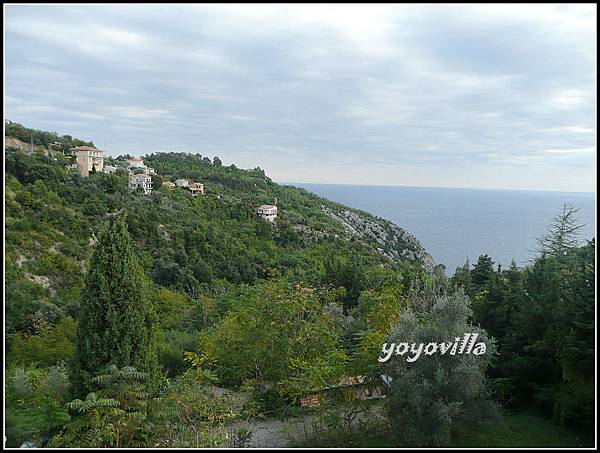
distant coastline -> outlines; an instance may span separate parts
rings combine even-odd
[[[541,236],[564,202],[580,208],[579,216],[580,222],[586,224],[582,232],[582,239],[591,239],[595,233],[595,194],[590,192],[570,192],[503,189],[481,189],[375,185],[323,184],[288,182],[283,184],[304,188],[318,195],[349,206],[360,209],[393,222],[415,235],[433,257],[436,263],[444,264],[449,275],[468,260],[472,263],[482,254],[489,254],[494,261],[505,267],[514,259],[518,266],[524,266],[535,254],[536,238]]]

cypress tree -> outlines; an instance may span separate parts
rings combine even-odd
[[[156,375],[155,342],[155,312],[149,289],[149,283],[134,252],[123,214],[111,218],[100,232],[95,250],[92,255],[90,267],[86,277],[79,316],[75,357],[72,369],[72,381],[75,394],[81,395],[93,390],[92,378],[107,365],[115,365],[120,368],[126,366],[132,366],[141,371],[149,373],[151,377]]]

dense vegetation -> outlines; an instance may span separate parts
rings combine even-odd
[[[32,441],[38,446],[180,446],[246,445],[250,433],[226,431],[239,420],[296,415],[299,398],[316,393],[321,396],[323,413],[331,423],[343,401],[350,431],[355,412],[370,409],[330,390],[346,376],[365,376],[365,386],[378,387],[385,368],[376,361],[383,342],[398,336],[421,338],[477,326],[478,331],[496,339],[498,353],[474,364],[422,361],[412,381],[403,375],[390,389],[389,427],[413,425],[414,437],[396,439],[402,445],[445,445],[465,420],[498,415],[496,403],[508,408],[537,405],[560,423],[584,427],[593,420],[594,371],[594,241],[579,247],[571,216],[561,228],[550,229],[536,262],[525,268],[495,269],[491,257],[481,257],[475,267],[467,264],[448,280],[414,238],[382,219],[333,203],[301,189],[274,184],[261,169],[243,170],[197,154],[165,153],[145,156],[144,163],[156,169],[153,194],[146,196],[128,189],[124,155],[107,161],[122,168],[114,174],[95,173],[84,179],[68,168],[73,159],[47,145],[62,138],[35,130],[44,149],[28,154],[16,149],[5,148],[6,314],[6,425],[8,446]],[[457,393],[455,381],[448,374],[430,394],[449,403],[442,407],[435,401],[415,398],[438,369],[454,370],[458,365],[473,385]],[[183,189],[168,189],[161,182],[184,177],[206,184],[206,194],[195,198]],[[262,203],[276,203],[280,214],[274,225],[256,217],[255,208]],[[31,131],[13,123],[6,131],[21,140]],[[446,420],[438,431],[425,428],[433,416]],[[443,325],[450,309],[461,313],[454,326]],[[363,227],[349,229],[343,218]],[[68,137],[68,146],[84,143]],[[216,385],[234,392],[215,391]]]

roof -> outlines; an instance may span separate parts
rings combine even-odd
[[[142,173],[140,174],[130,174],[129,176],[130,178],[139,179],[150,179],[152,178],[148,175]]]
[[[204,184],[197,182],[195,182],[191,184],[188,186],[191,188],[203,188],[204,186]]]
[[[130,161],[142,161],[144,160],[138,157],[133,157],[131,158],[127,159]]]
[[[276,208],[274,209],[278,208],[274,205],[262,205],[258,208],[261,209],[271,209]]]
[[[82,146],[73,148],[72,149],[79,151],[100,151],[100,150],[94,147],[90,146]]]
[[[336,386],[342,387],[344,386],[348,386],[364,384],[366,381],[365,376],[360,375],[358,376],[347,376],[342,378],[338,381]]]

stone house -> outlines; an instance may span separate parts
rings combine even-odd
[[[98,149],[90,146],[82,146],[71,149],[74,151],[79,172],[82,177],[87,177],[94,168],[96,172],[102,172],[104,165],[104,151]]]

